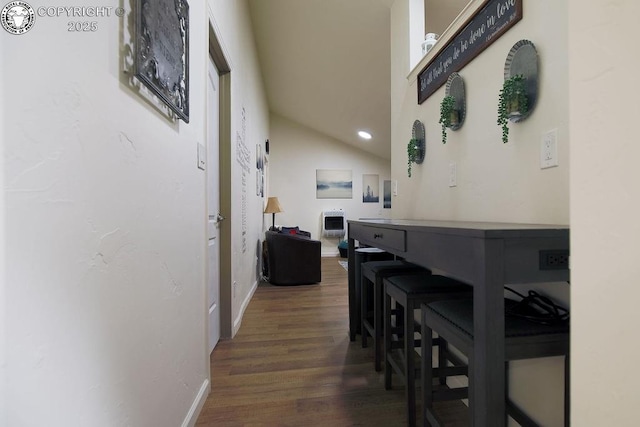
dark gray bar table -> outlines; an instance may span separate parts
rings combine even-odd
[[[348,255],[349,265],[354,265],[355,259],[354,253],[355,241],[383,249],[416,264],[426,267],[474,286],[474,366],[470,366],[474,380],[470,385],[472,425],[478,427],[501,427],[505,426],[504,307],[504,284],[569,281],[569,272],[567,258],[569,247],[569,227],[565,225],[551,225],[450,221],[380,219],[376,220],[348,220]],[[355,270],[349,268],[349,295],[355,285]],[[355,340],[355,331],[350,331],[350,339]]]

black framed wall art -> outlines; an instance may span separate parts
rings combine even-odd
[[[163,101],[178,117],[188,123],[189,117],[189,8],[187,0],[136,0],[135,42],[136,46],[135,63],[135,75],[143,84]]]

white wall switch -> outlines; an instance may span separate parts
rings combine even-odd
[[[202,170],[205,170],[206,162],[206,156],[205,147],[203,144],[199,143],[197,145],[197,167]]]
[[[547,132],[542,135],[541,144],[540,161],[540,165],[541,169],[543,169],[558,166],[557,141],[557,129],[554,129],[548,132]]]
[[[457,185],[457,165],[454,161],[449,164],[449,187],[456,187]]]
[[[396,196],[398,195],[398,180],[394,180],[393,189],[393,195]]]

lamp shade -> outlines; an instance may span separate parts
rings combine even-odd
[[[267,201],[267,204],[265,208],[264,213],[279,213],[283,211],[283,210],[280,205],[277,197],[269,197]]]

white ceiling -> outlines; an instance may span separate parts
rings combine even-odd
[[[341,141],[390,160],[390,5],[395,0],[249,0],[255,38],[270,111]],[[363,129],[373,134],[373,138],[366,142],[357,136],[357,131]]]
[[[271,112],[383,158],[390,159],[390,9],[395,0],[248,0],[261,69]],[[470,0],[425,0],[428,13],[427,32],[441,33]],[[357,136],[357,130],[366,130],[373,134],[372,140],[364,141]]]

